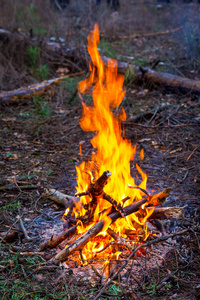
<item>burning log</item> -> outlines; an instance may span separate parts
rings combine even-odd
[[[145,195],[147,195],[149,205],[156,206],[162,205],[166,199],[166,198],[170,196],[169,195],[172,189],[171,188],[167,188],[164,190],[156,194],[151,195],[145,190],[139,187],[135,187],[131,186],[128,187],[133,189],[137,189],[141,190]]]
[[[109,227],[108,226],[107,232],[114,240],[118,242],[120,246],[122,246],[131,251],[133,250],[133,246],[129,243],[123,238],[122,238],[117,234]]]
[[[169,198],[169,195],[172,189],[170,188],[166,188],[166,189],[156,194],[152,195],[149,196],[149,205],[155,206],[162,205],[166,199],[168,196]]]
[[[123,208],[120,203],[116,203],[118,202],[111,197],[105,193],[103,193],[103,199],[107,200],[107,201],[113,205],[116,210],[120,212],[121,216],[124,218],[125,215],[124,214]],[[125,199],[127,200],[130,198],[126,199],[128,198]]]
[[[105,218],[99,221],[85,233],[81,236],[74,242],[66,248],[64,249],[60,252],[53,258],[51,260],[53,263],[58,264],[63,261],[70,255],[76,251],[81,249],[85,246],[84,245],[88,243],[88,241],[102,231],[106,224]],[[142,205],[147,202],[147,199],[141,199],[143,200],[139,200],[132,204],[124,208],[124,212],[125,216],[126,216],[133,213],[134,212],[138,211],[138,210],[141,206]],[[115,212],[107,216],[110,218],[110,224],[111,224],[121,217],[121,216],[120,212]]]
[[[180,219],[184,217],[183,207],[156,207],[153,212],[149,218],[149,220],[155,220],[160,219],[158,220],[171,219]],[[147,210],[151,210],[152,208],[153,207],[148,207]]]
[[[178,207],[166,207],[162,208],[160,207],[156,207],[151,215],[148,220],[151,222],[152,221],[162,220],[169,219],[178,219],[182,218],[184,214],[183,209],[184,208]],[[66,239],[74,235],[77,231],[77,227],[76,225],[69,229],[65,229],[59,234],[55,236],[53,236],[48,240],[43,242],[40,246],[40,248],[42,251],[48,248],[54,248]],[[113,237],[114,239],[120,243],[124,243],[128,245],[126,241],[117,235],[114,231],[109,228],[108,227],[107,232],[107,233]],[[136,235],[137,232],[132,230],[127,230],[126,229],[125,234],[130,235]],[[151,210],[152,208],[153,207],[149,207],[145,209]]]
[[[102,196],[104,186],[108,183],[108,180],[111,175],[112,175],[111,172],[107,171],[106,171],[94,182],[96,183],[91,183],[87,191],[86,192],[78,193],[74,196],[82,197],[81,196],[87,195],[91,195],[93,199],[94,202],[96,202],[98,198]]]
[[[147,239],[149,233],[147,230],[147,221],[156,220],[156,218],[164,219],[170,216],[177,218],[181,217],[183,214],[181,209],[171,208],[154,208],[163,204],[165,200],[169,195],[171,189],[168,188],[158,194],[150,195],[146,190],[146,185],[147,175],[136,165],[138,171],[142,177],[142,183],[136,188],[141,191],[131,190],[127,190],[128,183],[132,184],[134,189],[135,182],[130,173],[130,161],[134,158],[136,147],[132,147],[131,142],[121,137],[121,121],[126,119],[124,110],[120,115],[114,115],[111,109],[120,105],[125,93],[123,89],[124,76],[117,74],[116,62],[109,60],[107,68],[103,63],[98,53],[97,46],[99,39],[99,34],[97,25],[95,25],[94,33],[88,37],[88,51],[91,56],[92,62],[94,67],[89,77],[83,81],[79,83],[79,92],[84,93],[89,89],[93,89],[94,106],[87,106],[82,99],[83,113],[80,123],[83,130],[88,131],[94,131],[98,132],[91,142],[96,151],[92,154],[91,160],[87,163],[83,162],[77,169],[77,173],[78,193],[75,195],[79,197],[85,196],[80,203],[76,203],[73,211],[77,225],[62,233],[54,244],[46,242],[42,249],[47,246],[54,246],[60,240],[62,240],[69,236],[71,231],[77,232],[79,237],[73,241],[69,241],[68,246],[52,258],[51,262],[57,264],[66,260],[68,256],[78,250],[80,254],[80,262],[86,263],[95,255],[104,249],[115,243],[118,247],[120,244],[131,250],[132,248],[128,246],[128,241],[118,237],[114,230],[120,228],[120,233],[124,234],[130,227],[134,232],[133,243],[141,243]],[[96,175],[102,170],[112,170],[113,176],[106,188],[106,194],[104,188],[111,176],[111,172],[105,171],[95,182],[91,182],[92,178],[91,173]],[[108,233],[104,242],[103,241],[102,233]],[[142,192],[146,195],[141,200],[135,201],[142,197]],[[129,203],[125,207],[125,202],[129,199]],[[107,255],[110,259],[113,253]],[[108,227],[112,224],[113,230]],[[115,241],[111,241],[111,235]],[[121,200],[124,195],[128,196]],[[156,213],[152,216],[155,209]],[[101,236],[96,238],[99,233]],[[107,201],[112,205],[108,205]]]
[[[106,200],[113,205],[116,210],[120,212],[121,216],[124,217],[124,214],[123,209],[120,203],[116,203],[118,202],[111,197],[102,191],[104,187],[108,182],[109,177],[113,174],[110,173],[112,172],[106,171],[94,182],[96,183],[91,184],[86,192],[84,192],[76,194],[76,196],[80,197],[85,195],[89,195],[92,197],[92,201],[91,202],[96,205],[98,199],[102,197],[105,201]],[[129,198],[129,197],[125,199],[126,200],[130,199]]]

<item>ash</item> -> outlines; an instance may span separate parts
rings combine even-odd
[[[151,273],[159,269],[164,263],[168,255],[173,251],[174,241],[169,239],[167,241],[159,243],[138,251],[134,257],[135,258],[128,259],[131,252],[125,249],[119,248],[122,252],[117,260],[109,260],[109,264],[105,257],[105,252],[93,259],[88,261],[87,265],[83,265],[80,260],[80,253],[77,251],[64,262],[60,264],[66,274],[73,274],[78,281],[100,283],[106,282],[107,278],[111,276],[118,271],[121,266],[128,260],[129,261],[126,266],[115,280],[117,283],[128,285],[132,288],[137,288],[143,285]],[[63,212],[56,212],[48,208],[44,213],[44,214],[34,219],[31,223],[26,224],[28,230],[32,231],[33,235],[39,237],[37,241],[34,245],[34,247],[37,251],[40,244],[44,241],[49,239],[54,235],[58,235],[63,229],[64,222],[62,219]],[[52,254],[52,256],[61,251],[68,244],[72,243],[77,237],[75,234],[74,236],[64,241],[54,249],[47,249],[48,255]]]

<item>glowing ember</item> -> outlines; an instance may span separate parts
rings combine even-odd
[[[125,95],[123,88],[124,75],[117,74],[117,62],[112,59],[109,60],[107,66],[105,66],[98,52],[97,45],[99,42],[99,34],[98,27],[96,24],[93,32],[88,35],[88,51],[92,60],[91,72],[90,77],[79,83],[79,91],[84,94],[89,89],[93,88],[93,106],[89,106],[82,102],[83,110],[83,114],[80,120],[80,126],[85,131],[98,132],[91,141],[94,150],[90,162],[83,162],[77,169],[77,193],[82,193],[87,191],[90,185],[96,181],[107,169],[113,174],[108,178],[108,182],[103,191],[123,207],[128,205],[141,198],[144,194],[141,190],[129,187],[137,187],[134,180],[130,174],[130,162],[133,161],[136,151],[136,146],[132,146],[130,141],[124,138],[121,133],[121,122],[127,118],[123,108],[118,108]],[[88,212],[88,208],[93,200],[90,194],[80,196],[80,201],[73,210],[76,218],[79,218],[78,225],[78,232],[80,235],[84,233],[98,221],[104,218],[105,224],[103,230],[96,238],[91,241],[83,248],[81,260],[87,260],[94,257],[113,239],[105,232],[109,226],[121,237],[126,237],[127,230],[135,232],[134,240],[145,239],[148,237],[147,229],[145,223],[153,210],[147,210],[142,206],[142,213],[136,213],[119,219],[111,225],[110,217],[107,217],[108,211],[104,210],[113,207],[109,202],[104,199],[101,195],[96,197],[96,202],[93,206],[92,216],[90,216],[90,224],[85,225],[80,221],[80,217],[84,218]],[[136,163],[136,168],[143,179],[139,187],[146,190],[146,186],[147,176]],[[107,258],[113,256],[109,249],[106,254]],[[140,155],[143,160],[144,155],[143,150]],[[122,201],[125,197],[129,197],[126,202]],[[105,252],[103,252],[104,257],[105,259]]]

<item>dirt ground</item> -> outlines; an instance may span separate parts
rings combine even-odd
[[[46,198],[41,197],[42,189],[51,187],[69,195],[75,195],[76,173],[75,166],[91,157],[92,147],[90,143],[93,133],[82,131],[79,124],[82,108],[76,89],[78,82],[87,76],[88,70],[79,77],[73,77],[50,89],[44,94],[14,105],[0,106],[0,203],[1,211],[0,230],[2,234],[14,230],[19,233],[16,238],[9,241],[0,240],[0,294],[3,299],[94,299],[104,285],[97,280],[89,281],[84,278],[77,280],[74,269],[66,269],[62,266],[53,266],[45,263],[56,250],[48,250],[44,253],[31,256],[20,254],[30,251],[39,251],[40,244],[51,225],[61,219],[64,209]],[[200,299],[200,279],[199,262],[200,252],[199,235],[200,231],[199,222],[200,162],[199,158],[200,144],[200,96],[191,93],[183,94],[178,91],[174,92],[150,85],[136,85],[130,81],[125,85],[126,95],[122,103],[128,118],[122,125],[126,136],[137,148],[136,160],[131,163],[131,175],[137,179],[136,162],[148,176],[147,186],[149,191],[158,192],[167,187],[171,187],[172,191],[164,206],[177,206],[184,207],[184,218],[180,220],[165,220],[164,225],[167,233],[175,232],[190,227],[189,233],[174,238],[174,245],[162,264],[151,272],[141,269],[143,280],[133,289],[128,285],[112,282],[99,299]],[[81,5],[75,1],[60,13],[46,0],[45,3],[49,10],[49,19],[44,17],[41,1],[35,1],[35,10],[25,1],[21,3],[23,15],[19,14],[17,5],[10,15],[6,0],[1,9],[1,26],[9,30],[16,30],[16,26],[26,31],[37,22],[41,28],[45,27],[49,29],[40,39],[48,39],[52,36],[62,37],[69,48],[85,48],[87,43],[87,35],[93,27],[95,22],[99,23],[100,31],[103,35],[99,50],[105,55],[113,56],[119,60],[143,66],[153,67],[157,62],[157,70],[199,80],[200,27],[199,20],[200,5],[196,2],[188,3],[173,0],[171,4],[140,1],[131,1],[128,5],[125,0],[121,4],[119,11],[113,11],[103,3],[98,9],[94,2],[80,1]],[[30,72],[30,62],[23,65],[14,60],[15,50],[10,52],[9,64],[5,64],[6,55],[2,50],[0,64],[0,85],[2,91],[41,81],[33,68]],[[21,215],[29,236],[36,238],[32,241],[25,242],[17,216]],[[48,78],[56,77],[55,69],[50,64]],[[83,159],[79,153],[79,144],[83,140]],[[142,148],[145,153],[144,160],[140,160],[139,153]],[[91,97],[86,97],[85,101],[91,104]],[[166,30],[178,30],[167,34]],[[64,67],[60,61],[59,67]],[[155,34],[147,36],[150,32]]]

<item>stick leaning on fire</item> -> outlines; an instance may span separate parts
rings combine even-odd
[[[65,218],[69,223],[74,224],[74,226],[66,228],[57,236],[53,236],[48,240],[42,243],[40,247],[42,250],[55,247],[66,239],[77,233],[77,220],[72,216],[73,208],[75,207],[75,203],[79,201],[79,198],[86,195],[90,195],[92,201],[84,207],[88,212],[87,219],[81,221],[86,224],[90,222],[97,203],[97,199],[102,198],[108,201],[112,206],[102,212],[107,218],[103,218],[95,224],[87,231],[77,239],[51,259],[51,262],[58,264],[58,263],[66,260],[68,256],[69,256],[76,251],[81,250],[91,239],[101,232],[105,230],[106,221],[108,217],[110,220],[109,224],[106,229],[110,230],[110,225],[120,218],[124,218],[129,215],[135,213],[138,217],[142,217],[146,209],[149,211],[153,209],[153,211],[148,219],[156,228],[162,231],[162,226],[158,220],[169,219],[167,218],[176,219],[183,218],[183,208],[179,207],[155,207],[163,204],[165,200],[169,195],[171,189],[168,188],[158,194],[150,195],[143,189],[139,188],[144,194],[145,195],[142,199],[138,200],[127,206],[123,207],[126,201],[129,197],[124,198],[121,202],[123,204],[118,204],[116,200],[113,199],[102,190],[108,182],[112,172],[106,171],[93,183],[91,183],[87,191],[74,195],[77,197],[72,197],[61,193],[53,189],[46,189],[43,196],[48,197],[54,201],[68,208],[68,213]],[[112,238],[119,241],[121,239],[115,232],[111,230],[110,234]],[[142,240],[144,236],[140,226],[138,229],[137,236]],[[125,247],[131,249],[129,244],[123,238]],[[143,210],[141,206],[147,202],[146,206]],[[134,233],[132,232],[127,232],[127,235]],[[132,188],[137,188],[139,187],[129,187]],[[120,245],[123,244],[119,242]]]

